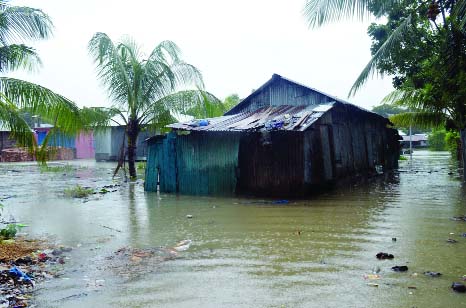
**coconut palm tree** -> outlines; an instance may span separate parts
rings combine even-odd
[[[103,115],[107,114],[107,119],[126,126],[127,149],[126,151],[130,178],[136,178],[135,157],[138,136],[142,128],[150,126],[159,128],[170,122],[174,122],[174,116],[183,114],[197,105],[207,102],[220,102],[214,96],[204,91],[202,77],[199,71],[193,66],[181,60],[179,48],[172,41],[164,41],[157,45],[146,58],[135,41],[127,37],[120,42],[114,43],[106,33],[96,33],[90,41],[88,46],[90,54],[96,65],[97,75],[105,88],[112,103],[112,107],[98,109]],[[187,90],[190,86],[195,88],[192,90]]]
[[[12,135],[21,144],[33,148],[36,144],[31,128],[21,115],[22,111],[26,110],[43,118],[53,123],[57,129],[64,133],[71,134],[86,125],[78,107],[70,100],[48,89],[30,82],[4,76],[0,76],[0,122],[12,131]],[[52,34],[53,25],[48,15],[41,10],[27,7],[12,6],[5,0],[0,0],[0,74],[5,74],[17,69],[36,70],[41,63],[39,56],[33,48],[24,44],[24,42],[48,38]],[[53,135],[53,131],[49,136]],[[46,144],[44,141],[44,149]]]

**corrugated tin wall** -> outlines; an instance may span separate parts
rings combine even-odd
[[[171,133],[164,138],[151,143],[148,147],[148,162],[146,168],[145,190],[156,191],[157,187],[157,176],[160,181],[160,191],[168,193],[178,192],[182,194],[195,195],[235,195],[236,183],[236,171],[238,163],[238,152],[240,135],[236,133],[209,132],[211,133],[193,133],[189,135],[181,136]]]
[[[276,196],[297,195],[301,194],[304,187],[304,153],[303,138],[304,134],[299,132],[274,131],[265,134],[257,133],[252,133],[247,135],[243,135],[240,145],[239,154],[239,169],[238,192],[242,194],[262,194],[270,196]]]
[[[176,148],[175,149],[176,140],[176,133],[170,133],[165,138],[161,138],[153,142],[148,145],[147,160],[145,178],[145,191],[157,191],[157,182],[160,181],[160,191],[168,193],[177,193]]]
[[[176,140],[176,160],[178,175],[178,191],[183,194],[198,195],[234,195],[236,187],[236,171],[238,164],[238,153],[240,134],[234,133],[210,132],[208,133],[194,133],[184,136],[179,136]]]
[[[324,95],[306,88],[302,86],[288,82],[285,80],[279,79],[268,86],[254,96],[250,98],[248,103],[243,106],[243,108],[239,108],[235,113],[238,113],[248,111],[253,111],[263,107],[272,106],[290,105],[295,106],[304,106],[324,104],[334,100]]]

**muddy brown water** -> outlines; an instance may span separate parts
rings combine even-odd
[[[460,281],[466,270],[466,223],[454,221],[450,217],[466,215],[466,187],[462,184],[456,165],[446,152],[416,151],[412,162],[400,161],[400,171],[345,187],[305,200],[295,200],[288,204],[276,205],[262,199],[198,197],[181,196],[143,192],[142,182],[131,184],[111,179],[113,164],[88,161],[74,161],[71,168],[62,172],[40,172],[37,166],[29,164],[0,164],[0,202],[5,205],[3,219],[12,217],[29,226],[22,230],[32,237],[44,237],[59,244],[74,247],[64,267],[56,268],[62,272],[60,278],[50,280],[37,287],[35,302],[40,307],[392,307],[466,307],[466,294],[453,293],[449,287],[453,281]],[[136,259],[121,258],[114,253],[123,247],[154,251],[174,246],[179,240],[192,240],[191,246],[173,259]],[[106,185],[121,184],[115,192],[92,196],[87,200],[63,198],[63,190],[78,184],[99,189]],[[396,255],[393,260],[376,260],[375,255],[382,251]],[[400,273],[390,271],[394,265],[408,265],[408,272]],[[426,270],[444,273],[441,277],[434,278],[423,275]],[[377,271],[380,279],[364,279]],[[458,240],[456,244],[446,243],[447,238]]]

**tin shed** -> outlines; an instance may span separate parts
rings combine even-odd
[[[399,148],[397,131],[391,128],[387,119],[319,91],[299,84],[275,74],[269,81],[222,117],[178,123],[169,125],[174,131],[167,136],[159,136],[150,139],[146,176],[145,189],[196,195],[233,195],[302,196],[310,193],[324,185],[328,185],[352,176],[379,172],[397,167]]]

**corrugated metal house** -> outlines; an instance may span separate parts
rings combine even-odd
[[[95,159],[98,161],[116,161],[118,160],[123,142],[125,147],[127,146],[127,140],[125,137],[125,126],[112,126],[94,132]],[[136,160],[146,160],[147,154],[147,145],[144,141],[154,133],[152,132],[144,130],[139,133],[137,141]]]
[[[397,167],[399,153],[398,132],[388,127],[389,121],[385,118],[314,89],[302,85],[274,74],[270,80],[222,117],[172,124],[173,132],[166,136],[157,136],[148,140],[149,150],[146,172],[145,190],[156,191],[158,182],[160,191],[196,195],[234,195],[303,196],[322,186],[334,183],[341,179],[363,174],[375,173]]]

